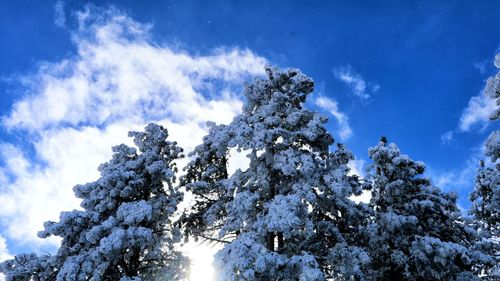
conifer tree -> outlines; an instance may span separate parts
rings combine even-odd
[[[485,241],[482,246],[490,254],[495,257],[497,264],[495,267],[485,269],[483,273],[492,280],[500,279],[500,179],[500,149],[500,130],[496,129],[491,133],[485,143],[485,156],[490,158],[490,165],[487,165],[484,160],[480,160],[479,166],[477,170],[474,189],[469,198],[472,202],[472,207],[469,212],[475,219],[475,223],[478,230],[481,234],[485,236]],[[500,70],[495,75],[489,78],[483,91],[483,94],[496,101],[497,107],[495,111],[490,115],[490,120],[495,121],[500,118]],[[500,53],[495,56],[495,66],[500,69]]]
[[[228,125],[212,125],[209,133],[195,150],[183,181],[186,188],[194,194],[196,202],[191,212],[185,214],[183,219],[187,235],[224,243],[223,249],[217,253],[215,262],[219,280],[324,280],[333,278],[337,280],[363,280],[362,268],[369,262],[366,253],[356,245],[358,228],[365,222],[365,205],[353,203],[348,197],[362,193],[361,185],[355,176],[348,176],[347,162],[352,159],[352,154],[340,144],[333,153],[329,149],[334,140],[325,128],[326,117],[305,108],[304,103],[313,90],[313,81],[294,68],[284,72],[268,67],[266,79],[260,79],[245,86],[244,94],[247,99],[242,112]],[[227,169],[228,153],[231,148],[246,154],[250,161],[249,167],[229,175]]]
[[[470,213],[477,221],[479,227],[488,232],[492,236],[500,237],[500,171],[495,167],[486,167],[485,162],[481,159],[477,172],[474,191],[470,195],[470,199],[473,203]]]
[[[476,185],[474,190],[470,197],[473,202],[473,207],[471,211],[475,218],[482,221],[487,225],[493,236],[500,236],[500,162],[496,161],[500,158],[500,130],[494,130],[485,142],[485,155],[490,158],[493,167],[486,167],[485,162],[481,159],[476,178]],[[490,119],[494,121],[500,118],[500,71],[498,71],[495,76],[490,77],[487,81],[483,94],[491,98],[496,100],[497,108],[491,115]],[[500,54],[496,54],[495,66],[500,69]]]
[[[478,238],[475,231],[462,222],[456,203],[456,195],[452,193],[443,193],[439,188],[432,185],[429,179],[423,176],[425,166],[422,162],[416,161],[401,153],[398,147],[394,144],[388,144],[386,139],[382,138],[378,145],[369,149],[369,155],[373,162],[369,169],[367,181],[372,184],[372,193],[371,204],[375,212],[374,220],[368,228],[370,237],[367,247],[372,258],[369,277],[375,280],[480,280],[475,273],[477,264],[491,264],[493,260],[489,256],[477,251],[471,250]]]
[[[130,132],[138,149],[123,144],[113,147],[113,157],[109,162],[102,164],[99,168],[101,176],[97,181],[73,187],[77,197],[82,199],[81,205],[82,209],[61,213],[59,222],[46,222],[39,236],[43,238],[53,235],[63,238],[60,247],[54,256],[19,255],[12,260],[4,262],[0,268],[8,280],[56,280],[60,281],[101,280],[181,280],[185,274],[187,260],[174,248],[174,244],[180,240],[180,232],[173,228],[171,218],[184,195],[174,186],[177,170],[174,161],[182,157],[182,149],[173,142],[167,141],[168,131],[157,124],[149,124],[143,132]]]

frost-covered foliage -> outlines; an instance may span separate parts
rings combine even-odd
[[[267,68],[268,79],[261,79],[246,85],[244,93],[247,99],[242,112],[228,125],[211,125],[210,132],[192,154],[193,158],[187,167],[187,174],[183,180],[185,185],[195,196],[196,202],[191,212],[185,214],[183,218],[187,235],[226,243],[224,248],[216,254],[216,263],[219,280],[324,280],[330,278],[337,280],[363,280],[362,268],[369,262],[367,254],[356,246],[358,229],[366,220],[364,213],[368,210],[367,206],[354,204],[348,197],[361,194],[362,189],[356,177],[348,176],[347,163],[353,156],[340,144],[334,152],[328,151],[334,140],[325,129],[326,117],[302,107],[306,98],[313,90],[313,81],[295,68],[282,72],[274,68]],[[249,169],[239,170],[229,176],[227,171],[228,151],[233,148],[245,153],[250,160]]]
[[[481,160],[477,172],[474,191],[470,195],[470,199],[473,203],[470,213],[478,220],[478,223],[482,224],[481,227],[489,231],[494,236],[500,236],[500,171],[494,167],[485,167],[485,163]]]
[[[7,276],[7,280],[29,280],[29,276],[37,280],[179,280],[184,277],[187,259],[174,249],[174,244],[180,240],[180,232],[172,226],[171,218],[183,196],[174,185],[176,179],[175,174],[177,170],[174,161],[181,157],[182,150],[173,142],[167,141],[168,131],[157,124],[149,124],[143,132],[130,132],[138,149],[123,144],[113,148],[113,158],[99,167],[101,176],[97,181],[73,187],[77,197],[82,199],[81,206],[84,209],[61,213],[59,222],[45,222],[45,229],[38,234],[43,238],[53,235],[63,238],[56,256],[21,255],[2,264],[2,270]]]
[[[488,79],[483,93],[496,101],[497,109],[491,114],[490,118],[492,121],[496,120],[500,118],[500,71],[498,71],[495,75],[489,78]],[[485,152],[486,156],[491,157],[492,162],[495,163],[500,157],[500,130],[496,130],[491,133],[485,144]],[[495,56],[495,66],[500,69],[500,53]]]
[[[456,203],[456,195],[442,192],[423,176],[425,165],[421,162],[412,160],[406,155],[402,154],[395,144],[390,144],[383,138],[377,146],[369,149],[369,156],[373,161],[366,180],[373,185],[371,204],[375,211],[374,222],[367,228],[370,235],[367,247],[370,253],[371,261],[370,277],[374,280],[479,280],[475,274],[477,267],[484,264],[488,265],[493,262],[489,256],[471,249],[478,240],[476,232],[461,220]]]
[[[485,143],[485,156],[490,157],[492,162],[495,163],[500,157],[500,130],[496,130],[492,132],[488,138]]]
[[[482,248],[496,258],[497,264],[494,268],[486,269],[484,273],[491,279],[500,279],[500,162],[497,163],[500,158],[500,130],[494,130],[489,136],[485,143],[485,156],[490,158],[492,163],[491,167],[486,165],[485,161],[481,160],[477,171],[474,190],[470,195],[469,199],[472,201],[472,207],[469,213],[475,217],[475,224],[479,232],[486,236],[485,241],[482,246]],[[497,107],[496,111],[491,114],[490,119],[493,121],[500,119],[500,70],[495,75],[488,79],[483,93],[491,98],[496,100]],[[497,54],[495,60],[495,66],[500,69],[500,54]]]
[[[28,281],[32,280],[36,281],[55,280],[56,275],[54,266],[53,266],[55,257],[47,255],[38,256],[33,253],[29,254],[21,254],[16,256],[15,259],[6,261],[0,264],[0,272],[4,272],[6,281]]]
[[[496,120],[500,118],[500,71],[498,71],[495,75],[489,78],[488,79],[484,90],[484,94],[495,100],[498,107],[490,116],[491,121],[492,120]],[[496,68],[500,69],[500,53],[496,54],[494,65],[495,64]]]

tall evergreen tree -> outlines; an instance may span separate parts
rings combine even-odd
[[[373,185],[371,203],[375,211],[374,221],[368,228],[371,235],[368,245],[372,260],[371,265],[370,276],[375,280],[476,280],[480,279],[475,274],[475,265],[492,263],[489,256],[471,249],[474,245],[478,238],[474,230],[466,226],[460,218],[459,211],[456,205],[456,195],[449,193],[444,193],[438,188],[432,185],[429,180],[423,176],[425,167],[422,162],[416,161],[401,153],[396,144],[388,144],[384,137],[377,146],[369,149],[369,156],[373,161],[366,180]]]
[[[486,223],[494,236],[500,236],[500,162],[496,161],[500,158],[500,130],[494,130],[485,142],[485,155],[491,159],[492,167],[486,167],[485,162],[481,160],[476,179],[476,186],[470,198],[473,202],[473,207],[471,211],[475,218]],[[483,91],[484,95],[496,100],[497,108],[491,115],[490,119],[494,121],[500,118],[500,71],[497,71],[496,75],[489,78]],[[500,69],[500,54],[496,54],[495,66]]]
[[[490,120],[496,120],[500,118],[500,71],[496,71],[498,72],[493,76],[487,79],[486,85],[484,90],[483,93],[492,99],[494,99],[498,107],[497,108],[490,116]],[[497,55],[496,53],[494,64],[497,69],[500,69],[500,53],[498,53]]]
[[[500,70],[498,70],[496,74],[488,79],[484,91],[483,89],[483,94],[490,98],[495,100],[497,107],[495,111],[490,115],[490,120],[495,121],[500,118]],[[496,163],[499,158],[500,160],[500,130],[497,129],[492,132],[488,138],[485,144],[485,155],[491,158],[491,163]],[[495,56],[495,65],[497,69],[500,69],[500,53]],[[500,170],[499,163],[496,166],[496,171]],[[500,198],[497,197],[497,200],[500,200]]]
[[[84,209],[61,213],[59,222],[46,222],[44,231],[39,232],[39,236],[44,238],[52,235],[62,237],[62,243],[55,256],[21,255],[12,260],[4,262],[0,268],[8,280],[56,280],[60,281],[81,280],[179,280],[183,278],[186,270],[186,259],[174,248],[174,244],[180,240],[180,232],[173,228],[171,218],[183,196],[174,185],[177,171],[174,161],[180,158],[182,150],[173,142],[167,141],[168,131],[159,125],[149,124],[143,132],[129,132],[139,150],[122,144],[113,148],[113,159],[99,167],[101,176],[97,181],[74,187],[76,196],[82,199],[81,206]]]
[[[477,172],[474,191],[470,195],[470,199],[473,203],[470,213],[477,221],[480,228],[487,231],[492,236],[500,237],[500,170],[496,167],[486,167],[485,162],[481,159]]]
[[[361,186],[355,176],[348,176],[347,163],[353,156],[340,144],[333,153],[328,149],[333,143],[333,139],[325,128],[326,118],[303,107],[306,98],[313,90],[313,81],[294,68],[284,72],[273,68],[266,68],[268,79],[260,79],[245,86],[244,94],[247,99],[242,112],[228,125],[212,125],[209,133],[193,153],[193,160],[188,164],[184,184],[195,196],[196,203],[192,211],[183,215],[187,235],[222,242],[224,246],[215,257],[219,280],[324,280],[330,278],[337,280],[363,280],[362,269],[368,261],[366,253],[355,244],[358,227],[364,223],[366,206],[354,203],[348,197],[362,193]],[[229,175],[227,170],[228,152],[232,147],[246,154],[250,161],[249,167]]]
[[[485,156],[490,158],[491,165],[486,165],[484,160],[480,161],[476,177],[474,189],[469,198],[472,202],[472,207],[469,213],[474,216],[478,230],[485,236],[486,241],[483,246],[497,261],[497,265],[492,268],[486,269],[484,273],[492,280],[500,279],[500,179],[500,147],[500,130],[496,129],[491,133],[485,143]],[[483,91],[483,94],[492,99],[496,100],[497,108],[490,116],[490,120],[495,121],[500,118],[500,70],[495,75],[489,78]],[[495,59],[495,66],[500,69],[500,52]]]

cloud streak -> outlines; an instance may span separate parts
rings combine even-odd
[[[335,118],[337,126],[336,131],[342,141],[349,139],[353,134],[353,133],[348,121],[348,116],[340,111],[337,102],[334,100],[323,96],[319,96],[321,97],[316,98],[315,103],[317,106],[327,111]]]
[[[2,261],[8,259],[12,257],[8,251],[7,247],[6,240],[3,236],[0,236],[0,261]]]
[[[361,76],[361,75],[355,72],[350,65],[346,65],[348,66],[334,68],[333,72],[334,76],[340,81],[344,83],[351,89],[351,93],[356,96],[362,99],[366,99],[370,98],[371,94],[377,92],[380,88],[379,84],[370,83],[366,82]]]
[[[441,135],[441,143],[444,144],[449,144],[453,142],[454,136],[454,132],[452,131],[447,131],[447,132]]]
[[[458,203],[463,213],[467,208],[467,204],[471,204],[468,200],[468,193],[472,191],[474,184],[478,166],[479,160],[485,160],[487,166],[494,166],[488,159],[484,159],[484,152],[485,148],[484,143],[482,143],[475,147],[471,148],[469,157],[458,168],[446,170],[435,169],[435,167],[427,166],[426,172],[432,179],[433,184],[448,192],[454,192],[461,195]]]
[[[463,111],[460,118],[459,123],[459,130],[463,132],[467,132],[471,130],[475,125],[480,125],[483,130],[486,127],[489,121],[489,116],[494,112],[497,106],[495,102],[496,101],[485,95],[481,94],[479,96],[475,96],[470,99],[467,106]]]
[[[12,257],[7,248],[6,239],[2,236],[0,234],[0,261],[2,261],[13,258]],[[1,272],[0,275],[0,280],[4,280],[4,276]]]
[[[459,123],[459,130],[463,132],[468,132],[476,125],[481,125],[481,129],[486,128],[491,115],[497,110],[498,106],[496,103],[496,94],[500,88],[500,73],[499,71],[488,79],[485,86],[481,93],[477,96],[473,96],[469,101],[467,107],[463,111]],[[500,69],[500,52],[495,56],[494,65],[496,66],[497,70]]]
[[[54,24],[59,27],[64,28],[66,24],[66,18],[64,10],[64,2],[60,1],[57,1],[54,7]]]

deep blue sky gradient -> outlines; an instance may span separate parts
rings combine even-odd
[[[385,135],[414,159],[422,160],[437,173],[463,169],[474,150],[485,140],[492,127],[482,131],[476,128],[467,133],[456,133],[451,144],[441,144],[441,134],[456,129],[461,114],[471,97],[479,94],[486,78],[494,72],[492,60],[500,45],[500,1],[176,1],[94,1],[95,6],[106,7],[112,5],[138,21],[153,23],[152,33],[154,41],[161,45],[174,46],[194,54],[205,54],[220,46],[247,48],[282,67],[296,67],[315,79],[323,95],[337,99],[341,111],[347,113],[354,135],[346,143],[356,156],[367,160],[367,148],[376,144],[381,135]],[[58,61],[75,53],[69,31],[54,24],[54,1],[20,1],[0,1],[0,115],[8,114],[12,104],[20,95],[15,75],[33,72],[40,61]],[[333,68],[349,65],[367,81],[379,85],[381,89],[365,101],[350,95],[350,89],[334,77]],[[75,23],[72,14],[84,7],[86,1],[71,1],[64,6],[69,30]],[[469,186],[459,190],[461,204],[466,206],[467,191],[473,187],[471,181]],[[0,140],[11,141],[19,137],[8,133],[0,128]],[[483,73],[474,64],[486,65]]]

